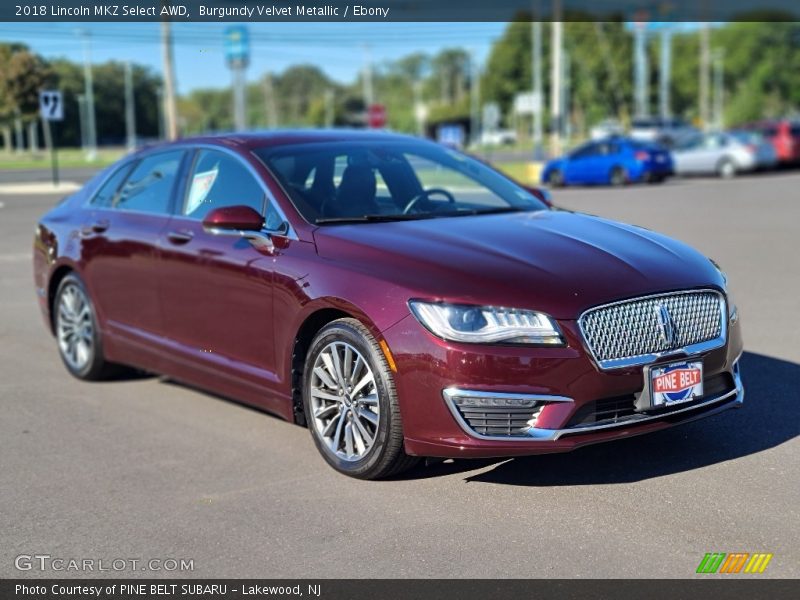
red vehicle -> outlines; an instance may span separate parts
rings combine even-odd
[[[749,124],[745,128],[759,133],[768,141],[773,145],[779,162],[784,163],[791,164],[800,162],[800,121],[785,120],[767,120]]]
[[[339,471],[360,478],[386,477],[406,469],[420,457],[494,457],[566,451],[582,445],[651,432],[740,405],[744,397],[737,363],[742,350],[738,315],[720,268],[692,248],[657,233],[591,216],[552,209],[537,190],[526,190],[492,169],[454,150],[409,137],[369,132],[293,132],[191,139],[143,150],[110,167],[41,218],[35,238],[35,284],[42,312],[68,370],[81,379],[108,377],[124,364],[168,376],[254,405],[308,427],[323,457]]]

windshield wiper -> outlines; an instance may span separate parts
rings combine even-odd
[[[510,206],[506,207],[498,207],[486,209],[461,209],[457,211],[446,212],[440,213],[436,213],[436,216],[464,216],[481,215],[498,214],[514,212],[525,212],[531,210],[527,208]]]
[[[409,220],[417,220],[431,218],[437,215],[425,213],[426,214],[398,214],[392,215],[370,214],[358,216],[340,217],[319,218],[315,220],[315,224],[342,223],[380,222],[402,221]]]
[[[370,214],[358,216],[321,218],[315,220],[316,224],[356,223],[371,222],[383,222],[417,220],[451,217],[496,214],[527,211],[530,209],[519,207],[509,207],[498,207],[486,209],[461,209],[453,211],[434,212],[430,213],[398,214]]]

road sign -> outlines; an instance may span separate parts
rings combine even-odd
[[[224,43],[225,57],[230,67],[239,67],[243,68],[247,66],[249,62],[249,36],[247,28],[243,26],[231,26],[226,29],[224,35]]]
[[[500,121],[500,106],[496,103],[488,103],[483,106],[482,114],[484,127],[484,130],[493,131],[498,128]]]
[[[541,99],[539,95],[534,92],[518,93],[514,99],[514,112],[519,115],[528,114],[535,114],[541,110]]]
[[[39,96],[40,106],[40,113],[43,119],[50,121],[62,121],[64,118],[64,114],[62,93],[57,90],[45,90],[40,92]]]
[[[386,124],[386,107],[381,104],[373,104],[368,107],[367,116],[368,126],[371,128],[383,128]]]
[[[436,138],[439,143],[450,147],[459,148],[463,147],[465,139],[465,132],[462,126],[455,124],[441,124],[436,131]]]

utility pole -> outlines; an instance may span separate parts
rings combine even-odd
[[[29,122],[28,131],[28,141],[29,151],[33,154],[38,153],[38,119],[34,119]]]
[[[562,128],[562,119],[561,110],[562,102],[561,98],[563,69],[562,64],[563,25],[562,19],[561,0],[553,0],[551,60],[551,155],[560,156],[562,149],[562,142],[560,133]]]
[[[416,79],[413,83],[414,109],[414,113],[417,126],[417,135],[421,137],[425,136],[425,123],[427,116],[427,109],[422,100],[422,82]]]
[[[87,140],[86,123],[87,119],[86,114],[86,99],[84,94],[77,95],[79,122],[80,129],[81,149],[85,153],[87,150]]]
[[[125,86],[125,112],[126,134],[126,145],[129,152],[134,150],[136,145],[136,135],[135,112],[133,85],[132,67],[129,61],[125,61],[125,75],[124,80]]]
[[[88,30],[82,28],[79,32],[83,39],[84,53],[84,85],[85,89],[84,93],[86,101],[86,156],[87,160],[92,161],[96,160],[97,150],[97,138],[94,101],[93,86],[93,78],[91,62],[91,47],[90,34]]]
[[[162,63],[164,83],[163,84],[163,109],[165,120],[166,139],[173,140],[178,137],[177,116],[177,112],[175,96],[175,86],[174,67],[173,48],[171,30],[171,23],[167,20],[162,20],[161,25]]]
[[[707,130],[709,125],[709,99],[710,77],[710,32],[709,25],[706,21],[700,29],[700,58],[699,63],[700,67],[699,80],[699,114],[702,128]]]
[[[237,66],[232,68],[233,82],[232,80],[233,93],[233,98],[234,128],[239,131],[243,131],[247,128],[246,109],[246,102],[245,69],[241,66]]]
[[[644,117],[648,116],[649,110],[648,93],[648,64],[646,52],[646,22],[639,21],[634,24],[634,70],[635,92],[635,113],[637,117]]]
[[[534,21],[532,24],[532,56],[533,90],[534,98],[533,129],[532,133],[533,143],[533,156],[534,160],[543,160],[543,93],[542,70],[542,25],[541,21]],[[539,18],[538,11],[534,18]],[[536,7],[539,8],[538,2]]]
[[[472,144],[477,144],[479,139],[479,131],[480,127],[479,118],[480,92],[479,85],[480,71],[474,49],[470,53],[470,136]]]
[[[718,48],[713,53],[714,79],[714,94],[713,98],[714,112],[713,123],[716,130],[721,131],[724,127],[724,48]]]
[[[158,126],[158,139],[160,140],[164,139],[165,133],[164,103],[164,93],[163,86],[159,86],[156,88],[157,102]]]
[[[266,112],[267,114],[267,126],[270,128],[278,128],[278,117],[277,110],[273,88],[272,77],[272,73],[268,73],[264,76],[263,83],[263,88]]]
[[[571,86],[570,57],[568,52],[565,49],[562,53],[563,57],[562,62],[563,71],[562,82],[563,89],[561,94],[562,104],[561,111],[563,128],[562,133],[563,138],[568,144],[572,134],[571,116],[571,97],[570,90]]]
[[[671,30],[665,26],[661,31],[660,71],[659,88],[659,96],[660,116],[665,119],[671,117],[670,96],[671,62]]]
[[[23,126],[21,114],[18,108],[15,111],[14,122],[16,145],[16,152],[19,153],[23,152],[25,144],[24,141]]]
[[[374,96],[372,74],[372,66],[371,49],[368,44],[364,46],[364,62],[363,93],[365,108],[368,109],[374,102]]]
[[[326,89],[324,94],[325,112],[325,128],[332,128],[334,124],[334,93],[332,89]]]

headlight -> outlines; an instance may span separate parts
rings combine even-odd
[[[409,305],[415,317],[429,330],[435,335],[446,340],[471,343],[491,343],[530,344],[554,346],[564,345],[564,339],[555,321],[546,315],[534,311],[503,308],[448,304],[444,303],[430,303],[412,300]]]

